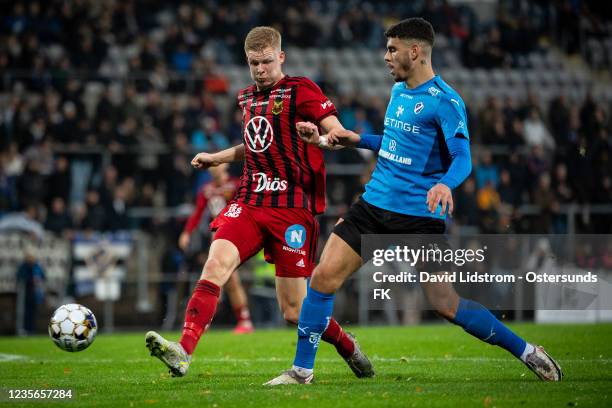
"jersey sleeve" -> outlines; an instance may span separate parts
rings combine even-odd
[[[436,118],[437,123],[441,128],[446,141],[452,137],[461,136],[469,140],[469,133],[467,125],[467,116],[465,106],[460,97],[455,97],[451,96],[442,98],[438,107]]]
[[[298,89],[297,98],[297,107],[298,111],[303,118],[318,124],[326,117],[332,115],[337,115],[337,111],[334,105],[323,93],[319,86],[307,78],[302,78]]]
[[[196,202],[196,206],[193,212],[188,219],[184,227],[183,232],[190,234],[192,233],[194,229],[198,226],[201,220],[202,216],[207,204],[207,200],[205,196],[201,190],[197,196]]]

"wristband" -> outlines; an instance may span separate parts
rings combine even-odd
[[[328,141],[326,137],[324,136],[319,136],[319,141],[318,146],[322,148],[327,147],[328,145]]]

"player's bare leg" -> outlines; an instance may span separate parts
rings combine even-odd
[[[319,294],[333,294],[351,274],[361,267],[361,258],[352,248],[336,235],[332,234],[326,244],[319,264],[315,269],[309,286]],[[351,334],[345,334],[352,343],[353,349],[350,355],[343,356],[349,366],[358,377],[370,377],[374,375],[373,368],[367,357],[361,350]],[[294,367],[265,384],[266,385],[297,384],[308,384],[313,380],[312,368],[307,368],[294,364]],[[326,337],[330,336],[330,326],[337,323],[332,319],[330,309],[327,326],[320,327],[318,333],[310,333],[312,328],[301,313],[298,325],[298,335],[306,335],[311,339],[315,339],[316,349],[320,339],[327,341]],[[295,318],[293,309],[287,317]],[[309,301],[306,297],[304,304]],[[279,303],[281,296],[279,294]]]
[[[328,294],[335,293],[348,278],[361,267],[362,261],[361,257],[342,239],[333,232],[327,241],[322,254],[320,262],[315,269],[310,283],[310,287],[320,292]]]
[[[533,372],[541,379],[545,381],[560,381],[564,375],[558,363],[544,351],[542,347],[524,342],[491,314],[486,308],[475,302],[460,298],[451,283],[445,282],[439,282],[433,283],[420,283],[427,299],[437,313],[454,324],[460,325],[468,333],[492,345],[498,345],[513,353],[518,358]],[[519,344],[518,349],[514,350],[515,344]]]
[[[296,278],[280,277],[276,276],[276,291],[279,308],[284,319],[291,324],[297,325],[299,318],[300,311],[303,300],[306,296],[307,290],[307,282],[306,278]]]
[[[213,241],[208,258],[204,266],[200,281],[198,282],[187,307],[183,332],[179,342],[170,342],[152,330],[146,334],[146,345],[152,355],[160,359],[169,369],[172,376],[182,376],[186,374],[191,360],[191,356],[201,336],[209,326],[215,313],[221,288],[228,280],[240,263],[240,258],[238,250],[234,244],[226,240],[221,239]]]
[[[238,269],[231,274],[229,279],[225,285],[224,288],[229,298],[230,303],[236,317],[237,321],[236,327],[234,328],[233,333],[238,334],[245,334],[252,333],[254,330],[250,315],[247,295],[240,278]]]

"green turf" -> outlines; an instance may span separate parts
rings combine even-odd
[[[452,325],[409,327],[353,328],[363,348],[373,360],[377,374],[373,379],[357,380],[330,346],[322,342],[316,366],[316,384],[308,386],[291,386],[269,389],[260,385],[290,366],[295,346],[295,330],[259,331],[252,335],[236,336],[228,332],[213,330],[206,334],[197,351],[189,373],[185,378],[171,378],[158,360],[149,357],[144,346],[144,333],[110,335],[100,334],[92,346],[79,354],[60,351],[47,337],[18,338],[0,337],[0,386],[3,390],[0,405],[21,406],[14,402],[6,402],[6,389],[72,388],[75,396],[69,406],[93,406],[116,407],[129,406],[216,407],[281,406],[318,408],[326,406],[370,407],[377,406],[398,406],[557,407],[612,406],[612,325],[525,325],[511,326],[522,336],[544,346],[561,363],[566,375],[562,383],[543,383],[507,352],[480,342]],[[29,403],[29,406],[63,405],[47,401]],[[18,355],[24,358],[10,361],[10,355]],[[179,335],[173,332],[170,337],[174,339]]]

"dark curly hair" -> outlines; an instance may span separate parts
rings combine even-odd
[[[435,34],[433,27],[427,20],[419,17],[412,18],[409,18],[401,21],[388,28],[385,33],[385,38],[415,39],[425,41],[431,46],[434,44]]]

